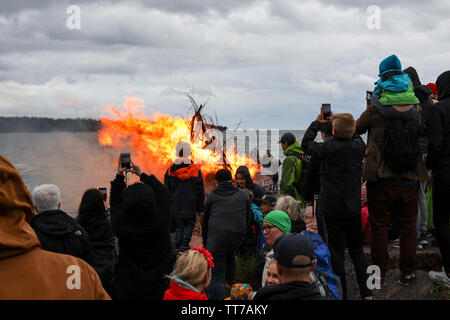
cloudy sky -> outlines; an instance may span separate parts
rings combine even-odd
[[[334,112],[350,112],[357,118],[365,107],[365,91],[372,88],[377,78],[379,61],[394,53],[398,55],[404,68],[411,65],[417,69],[423,83],[433,82],[441,72],[450,69],[450,1],[332,0],[297,1],[291,0],[260,1],[256,0],[162,0],[92,1],[9,0],[0,2],[0,115],[98,118],[105,113],[105,105],[121,106],[127,97],[139,97],[147,107],[147,114],[158,111],[172,115],[188,115],[189,103],[181,96],[174,94],[172,90],[191,91],[199,104],[208,100],[206,112],[216,116],[221,124],[233,127],[241,120],[241,128],[259,128],[304,129],[316,116],[322,103],[331,103]],[[69,29],[66,23],[76,21],[66,8],[76,4],[80,10],[80,29]],[[369,7],[374,5],[379,8],[379,29],[373,28],[378,21]]]

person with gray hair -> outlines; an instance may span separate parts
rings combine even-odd
[[[83,259],[83,260],[91,265],[94,259],[94,255],[87,232],[71,217],[66,213],[61,210],[61,196],[59,188],[53,184],[44,184],[34,188],[32,192],[32,198],[36,211],[30,222],[31,226],[40,240],[42,249],[58,253],[66,254]]]
[[[60,209],[61,200],[60,199],[60,190],[56,185],[52,184],[44,184],[34,188],[32,192],[32,198],[36,208],[37,213],[50,210],[56,210]]]
[[[293,233],[299,233],[306,230],[306,225],[304,220],[302,216],[302,212],[301,203],[292,197],[290,196],[281,196],[277,201],[274,210],[280,210],[286,213],[289,217],[291,221],[292,226],[291,231]]]

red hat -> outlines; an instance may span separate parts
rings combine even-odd
[[[433,94],[436,94],[437,96],[437,87],[435,83],[428,83],[427,86],[432,90]]]

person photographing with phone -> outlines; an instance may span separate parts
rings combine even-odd
[[[161,300],[169,284],[164,275],[169,274],[175,261],[169,230],[170,218],[170,203],[169,190],[152,174],[148,175],[136,164],[130,160],[130,168],[125,168],[119,160],[116,177],[111,183],[110,205],[111,209],[111,220],[114,231],[119,240],[119,256],[116,274],[116,280],[119,299],[138,299]],[[125,185],[125,172],[130,172],[139,177],[140,181],[129,186]]]
[[[320,161],[311,155],[313,152],[312,143],[320,130],[323,141],[332,136],[332,129],[331,118],[334,114],[331,110],[331,104],[322,104],[320,113],[305,133],[302,142],[305,153],[311,157],[308,174],[306,181],[305,188],[306,189],[305,193],[311,193],[315,194],[315,199],[312,206],[307,206],[305,212],[305,222],[308,230],[319,233],[326,243],[328,243],[328,237],[324,218],[317,209],[315,205],[315,200],[317,200],[320,192],[320,180],[319,176],[320,166]]]
[[[309,127],[304,136],[302,144],[307,152],[311,154],[313,160],[319,162],[319,170],[309,171],[309,181],[316,181],[320,171],[320,184],[319,197],[317,203],[318,210],[325,220],[328,238],[328,244],[331,254],[331,263],[333,271],[341,278],[344,300],[347,299],[345,276],[344,259],[345,248],[347,247],[353,262],[362,299],[372,299],[372,293],[367,287],[367,262],[362,248],[361,213],[361,190],[362,162],[365,152],[365,144],[361,137],[355,133],[355,121],[352,115],[347,113],[335,114],[330,113],[332,126],[332,135],[320,143],[314,141],[322,122],[329,118],[322,107],[321,113]],[[314,194],[318,191],[313,187],[309,187],[305,198],[307,206],[306,213],[306,224],[313,215],[313,206]]]

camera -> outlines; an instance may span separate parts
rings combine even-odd
[[[121,167],[127,169],[131,169],[131,160],[130,153],[121,153],[120,155],[120,159]]]
[[[322,104],[323,119],[325,120],[329,120],[328,119],[331,115],[331,104]]]
[[[367,106],[371,105],[372,98],[373,92],[374,91],[366,91],[366,98]]]
[[[106,201],[107,199],[107,189],[103,187],[101,187],[97,189],[102,193],[103,200]]]

